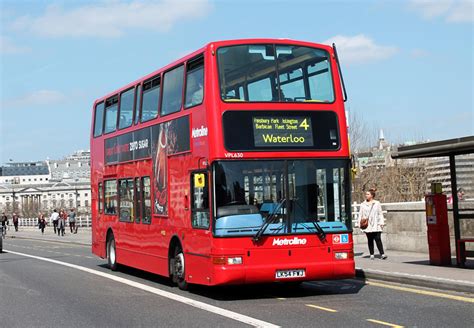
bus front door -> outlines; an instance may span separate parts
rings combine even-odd
[[[190,189],[190,206],[191,234],[190,239],[187,243],[187,259],[188,265],[186,271],[187,280],[191,283],[209,284],[210,280],[210,263],[209,259],[211,246],[210,218],[209,201],[209,176],[207,171],[196,171],[191,173]]]

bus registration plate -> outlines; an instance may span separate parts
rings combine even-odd
[[[295,269],[291,270],[277,270],[276,273],[276,278],[280,279],[291,278],[301,277],[305,277],[305,270],[303,269]]]

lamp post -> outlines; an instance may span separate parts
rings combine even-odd
[[[78,213],[79,208],[78,203],[78,198],[79,192],[78,194],[77,186],[74,187],[75,193],[74,192],[75,196],[75,202],[74,206],[76,209]]]
[[[16,211],[16,202],[15,200],[16,196],[16,192],[14,188],[12,188],[12,206],[14,214]]]

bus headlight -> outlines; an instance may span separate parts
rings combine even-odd
[[[230,257],[228,258],[227,259],[227,264],[230,265],[238,264],[242,264],[242,257]]]
[[[345,260],[349,258],[349,256],[348,252],[335,252],[335,259],[338,260]]]
[[[213,264],[218,265],[229,265],[242,264],[243,262],[242,257],[228,257],[222,256],[220,257],[213,257]]]

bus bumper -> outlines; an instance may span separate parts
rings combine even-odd
[[[210,285],[239,284],[254,284],[259,283],[282,282],[305,281],[342,279],[353,278],[355,275],[355,263],[352,258],[347,260],[343,260],[327,262],[309,263],[293,263],[290,265],[244,265],[246,264],[238,265],[214,266],[213,273]],[[276,278],[277,271],[284,270],[300,270],[303,269],[305,274],[304,277],[280,278]]]

